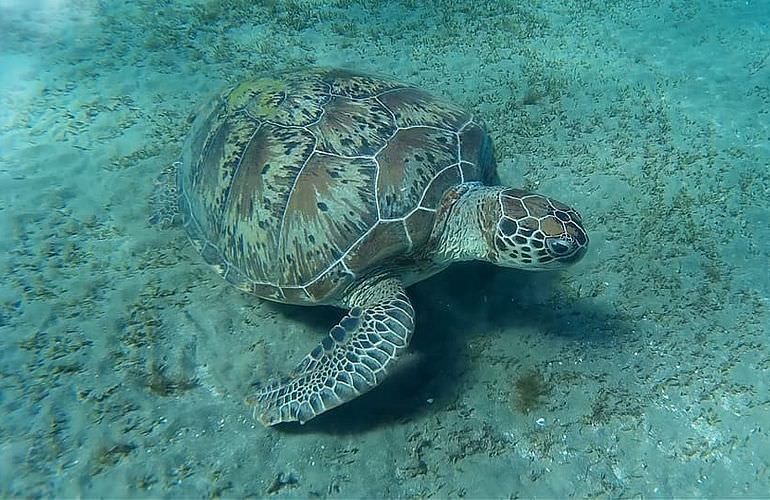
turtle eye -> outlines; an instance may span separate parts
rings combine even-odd
[[[568,255],[575,250],[575,244],[571,240],[562,238],[547,238],[546,241],[546,245],[549,251],[555,256],[560,257]]]

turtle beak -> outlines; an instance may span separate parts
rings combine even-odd
[[[573,264],[577,262],[583,258],[587,251],[587,246],[580,246],[574,251],[569,255],[559,258],[560,261],[566,264]]]

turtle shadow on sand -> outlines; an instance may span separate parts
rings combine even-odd
[[[514,334],[516,330],[533,326],[549,335],[578,340],[600,341],[629,330],[630,326],[619,323],[614,314],[593,306],[587,299],[571,304],[558,304],[558,312],[548,300],[550,294],[559,284],[561,273],[535,273],[501,268],[482,263],[471,262],[453,265],[450,272],[444,272],[410,288],[409,293],[416,310],[415,334],[404,362],[377,388],[342,406],[322,414],[304,425],[290,423],[279,426],[280,431],[290,433],[356,434],[414,419],[450,404],[461,389],[459,380],[466,371],[473,369],[470,356],[466,355],[471,331],[476,336],[502,331]],[[274,303],[276,310],[307,325],[309,329],[324,331],[342,316],[343,311],[332,308],[298,308]]]

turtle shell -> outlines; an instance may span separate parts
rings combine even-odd
[[[313,69],[246,81],[206,104],[195,119],[184,149],[178,180],[182,221],[189,237],[204,259],[231,283],[257,296],[283,302],[302,304],[335,303],[343,289],[387,260],[416,253],[430,237],[438,204],[447,188],[469,181],[490,182],[495,176],[491,142],[482,124],[457,106],[437,99],[422,90],[389,79],[338,69]]]

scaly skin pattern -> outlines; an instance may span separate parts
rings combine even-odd
[[[260,421],[265,425],[273,425],[280,422],[296,421],[303,423],[372,389],[384,379],[392,365],[406,349],[414,329],[414,311],[399,279],[378,277],[363,282],[354,291],[349,300],[351,308],[347,315],[335,326],[316,348],[303,359],[287,379],[270,385],[257,393],[255,406]]]

